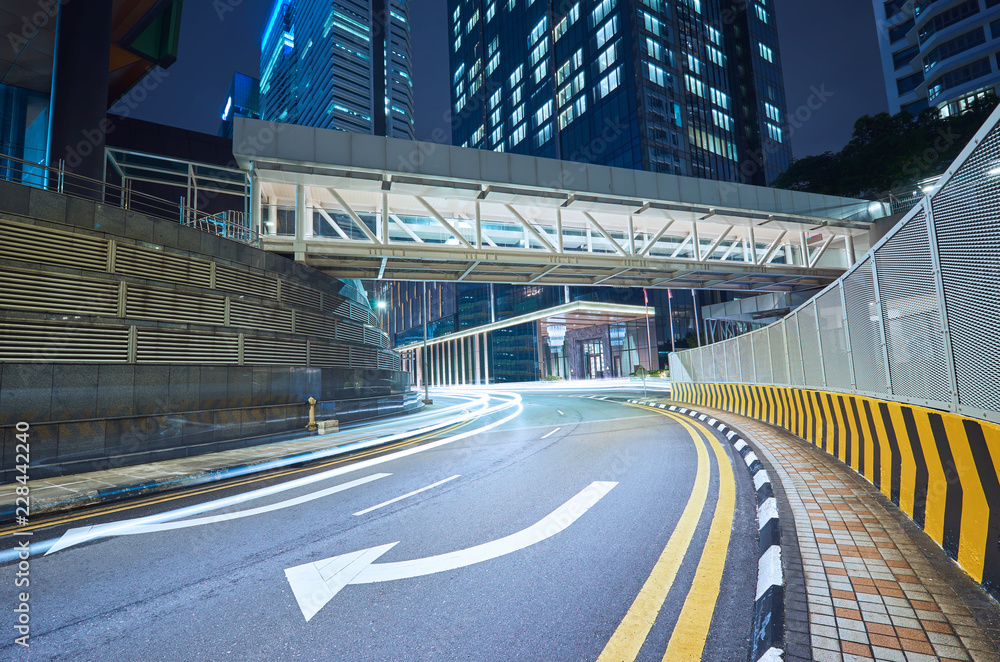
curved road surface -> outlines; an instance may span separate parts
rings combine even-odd
[[[13,617],[15,564],[6,563],[1,591],[8,634],[0,644],[0,658],[43,660],[420,660],[529,661],[746,660],[757,564],[753,485],[731,448],[696,421],[622,403],[626,392],[532,390],[520,394],[493,390],[491,404],[507,408],[416,442],[188,491],[66,516],[34,531],[34,541],[60,540],[46,556],[36,551],[30,561],[31,648],[13,645]]]

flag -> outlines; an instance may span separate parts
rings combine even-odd
[[[646,288],[643,288],[644,298],[645,305],[648,306],[648,294]]]

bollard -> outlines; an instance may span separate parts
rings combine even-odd
[[[309,422],[307,426],[307,430],[313,431],[317,430],[317,424],[315,418],[315,405],[317,404],[317,400],[310,396],[307,402],[309,405]]]

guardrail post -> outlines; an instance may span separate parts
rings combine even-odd
[[[876,302],[878,326],[881,342],[887,390],[889,395],[893,394],[892,382],[889,358],[882,303],[880,292],[878,272],[876,257],[876,252],[872,250],[871,255],[872,270],[874,290]]]
[[[932,262],[932,276],[935,286],[938,304],[944,347],[946,352],[946,359],[951,397],[951,411],[958,413],[961,409],[949,323],[945,297],[938,245],[936,238],[936,230],[933,218],[933,208],[930,197],[925,196],[921,203],[924,209],[927,224],[929,248]]]

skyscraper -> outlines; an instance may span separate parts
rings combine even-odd
[[[454,143],[461,145],[729,181],[766,184],[786,169],[791,158],[773,0],[680,0],[675,3],[650,0],[449,0]]]
[[[1000,41],[1000,3],[995,0],[917,0],[911,3],[904,0],[873,0],[884,77],[890,112],[908,111],[915,115],[929,107],[938,107],[945,116],[961,112],[971,103],[991,92],[996,92],[1000,76]]]
[[[263,119],[393,137],[413,139],[409,32],[407,6],[403,0],[276,0],[262,36],[261,49],[261,107]]]

